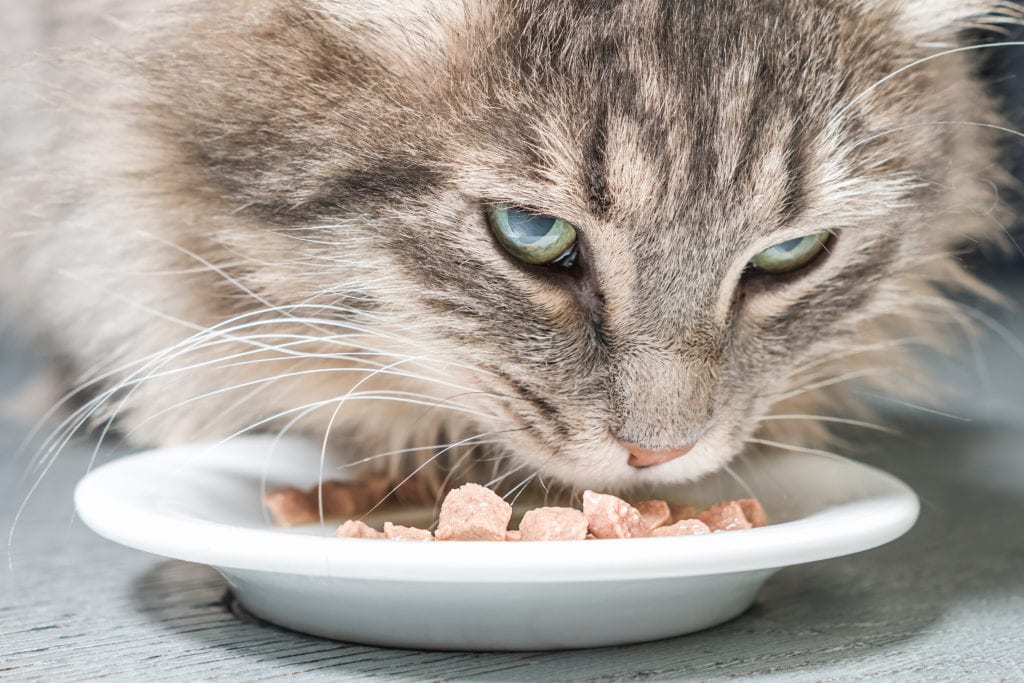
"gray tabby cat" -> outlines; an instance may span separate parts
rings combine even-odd
[[[902,383],[894,354],[954,313],[943,292],[948,285],[975,287],[953,257],[963,243],[998,239],[1004,214],[996,190],[1006,182],[995,150],[1000,118],[972,72],[973,51],[957,51],[965,27],[997,27],[1020,18],[1016,5],[978,0],[225,0],[181,3],[117,23],[104,54],[62,66],[63,95],[47,94],[61,120],[52,152],[34,180],[8,187],[1,279],[18,315],[74,374],[70,428],[111,420],[138,445],[218,438],[247,430],[302,432],[333,443],[348,457],[402,470],[452,445],[462,464],[502,459],[510,470],[569,485],[618,489],[695,479],[751,448],[814,447],[824,436],[823,423],[850,419],[840,389],[853,380]]]

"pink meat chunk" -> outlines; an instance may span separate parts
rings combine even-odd
[[[370,538],[375,539],[384,538],[385,535],[369,526],[362,521],[354,520],[348,520],[338,527],[333,536],[340,538]]]
[[[405,541],[430,541],[434,540],[430,531],[423,529],[392,524],[391,522],[385,522],[383,534],[385,538],[389,539]]]
[[[437,529],[435,536],[438,540],[503,541],[512,515],[512,507],[491,490],[477,484],[467,484],[454,490],[447,495],[442,504]]]
[[[357,482],[323,481],[322,486],[315,486],[308,492],[316,506],[322,489],[324,517],[337,518],[348,518],[364,512],[369,508],[367,492],[363,483]]]
[[[581,511],[572,508],[556,507],[542,507],[530,511],[525,514],[519,526],[522,541],[553,541],[582,540],[586,538],[588,526],[588,519]]]
[[[264,502],[270,512],[275,525],[288,526],[312,523],[320,520],[316,499],[311,499],[308,492],[289,487],[274,490],[267,493],[264,498]]]
[[[648,529],[652,529],[660,527],[670,523],[673,521],[672,513],[669,504],[662,500],[647,500],[636,505],[636,508],[647,523]]]
[[[510,542],[522,541],[522,536],[520,531],[516,530],[507,530],[505,536],[505,541]]]
[[[686,519],[667,526],[663,526],[655,529],[651,532],[651,536],[658,537],[694,535],[698,535],[711,533],[711,529],[702,521],[695,519]]]
[[[648,535],[648,525],[638,510],[620,498],[607,494],[601,494],[587,490],[583,496],[583,509],[589,525],[589,530],[596,538],[603,539],[643,537]]]
[[[740,504],[735,501],[725,501],[716,504],[697,515],[698,519],[703,522],[713,531],[727,531],[749,529],[753,526],[746,517]]]
[[[675,522],[695,518],[698,511],[693,505],[680,505],[670,503],[669,505],[673,521]]]
[[[364,492],[365,497],[370,507],[377,504],[385,497],[394,485],[393,479],[387,477],[376,475],[372,475],[359,479],[359,482]]]
[[[736,501],[740,506],[745,516],[752,526],[756,528],[765,526],[768,522],[766,513],[760,502],[757,499],[751,498]]]

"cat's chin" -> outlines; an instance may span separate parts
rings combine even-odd
[[[629,465],[629,453],[609,438],[607,444],[590,444],[573,448],[531,463],[543,477],[551,477],[577,489],[590,489],[612,492],[649,486],[679,484],[693,481],[724,468],[740,449],[729,437],[729,431],[722,424],[707,432],[688,454],[659,465],[639,468]]]

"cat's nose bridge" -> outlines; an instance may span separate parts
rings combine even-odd
[[[683,257],[678,256],[678,246],[666,241],[661,247],[659,256],[637,265],[636,282],[625,294],[626,299],[622,307],[626,312],[618,323],[633,329],[643,329],[643,334],[652,338],[659,337],[663,341],[683,344],[702,343],[705,337],[713,333],[717,311],[722,294],[723,280],[714,273],[709,265],[698,261],[693,256]]]
[[[713,411],[713,373],[706,363],[698,363],[681,355],[657,351],[633,352],[617,364],[611,384],[610,396],[613,417],[611,430],[619,439],[651,449],[674,449],[683,444],[693,444],[705,432]]]

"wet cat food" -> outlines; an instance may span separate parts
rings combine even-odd
[[[737,500],[745,516],[754,528],[767,525],[767,516],[760,502],[756,499],[752,498]]]
[[[339,519],[350,518],[367,512],[388,493],[393,483],[387,478],[374,476],[355,481],[341,481],[327,480],[307,490],[289,487],[272,490],[264,497],[264,502],[271,514],[274,524],[280,526],[290,526],[313,523],[320,521],[320,502],[322,497],[323,519]]]
[[[678,521],[695,518],[698,511],[698,509],[691,505],[681,505],[669,503],[669,505],[672,521]]]
[[[520,540],[531,541],[582,540],[586,538],[588,530],[588,518],[578,510],[572,508],[558,507],[542,507],[527,512],[523,517],[519,525]]]
[[[383,529],[383,536],[388,539],[407,541],[434,541],[433,535],[430,531],[423,529],[393,524],[390,522],[385,522]]]
[[[370,504],[368,488],[352,482],[324,481],[321,488],[315,487],[308,492],[314,508],[319,511],[319,497],[322,493],[324,513],[325,517],[335,517],[348,518],[365,511]]]
[[[340,525],[333,536],[343,538],[384,538],[385,534],[374,529],[361,521],[355,520],[349,520]]]
[[[698,535],[712,533],[711,529],[703,522],[698,519],[686,519],[664,526],[659,527],[652,530],[650,535],[654,537],[693,535]]]
[[[608,494],[601,494],[587,490],[583,496],[583,510],[589,524],[590,531],[597,539],[630,538],[647,536],[650,529],[648,523],[639,511],[624,500]]]
[[[698,535],[764,526],[768,518],[759,501],[752,498],[719,502],[701,511],[691,506],[680,506],[661,500],[648,500],[632,505],[619,497],[587,490],[583,495],[583,510],[567,507],[542,507],[527,511],[515,530],[508,529],[512,516],[512,506],[488,488],[474,484],[467,484],[448,493],[442,503],[436,531],[384,522],[382,532],[358,520],[350,519],[337,528],[335,537],[383,539],[403,541],[554,541]],[[319,495],[322,490],[325,517],[350,516],[369,510],[388,489],[388,482],[375,481],[372,486],[351,482],[326,482],[307,491],[294,488],[277,489],[267,494],[265,502],[278,526],[319,522]]]
[[[648,500],[637,504],[636,508],[647,523],[649,529],[654,529],[673,522],[674,518],[669,504],[662,500]]]
[[[713,531],[726,531],[752,528],[752,524],[746,517],[741,505],[735,501],[728,501],[716,504],[698,514],[697,518],[705,524]]]
[[[292,487],[271,490],[264,498],[264,502],[270,512],[275,524],[281,526],[289,526],[312,523],[320,520],[320,487],[314,487],[309,490],[302,490]],[[323,509],[325,518],[339,518],[351,517],[361,511],[365,494],[360,492],[351,484],[339,482],[324,482],[322,487],[323,495]]]
[[[268,492],[264,498],[264,502],[268,509],[275,525],[282,526],[288,526],[312,523],[319,520],[319,513],[316,500],[311,498],[309,492],[291,487],[278,489]]]
[[[512,515],[512,507],[503,499],[488,488],[475,484],[467,484],[450,492],[442,503],[436,534],[437,540],[503,541]]]

